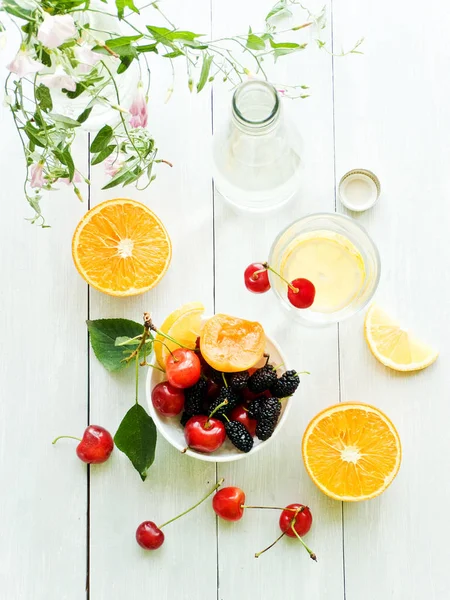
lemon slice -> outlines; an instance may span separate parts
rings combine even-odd
[[[423,369],[432,364],[438,358],[438,352],[412,335],[408,330],[404,329],[375,304],[367,312],[364,325],[365,337],[369,347],[374,356],[384,365],[396,371],[415,371]]]
[[[194,349],[197,337],[200,335],[201,325],[201,319],[205,309],[203,305],[199,302],[192,302],[182,306],[170,314],[159,329],[162,332],[176,340],[184,346]],[[154,348],[156,359],[161,368],[165,369],[166,360],[170,352],[181,346],[158,334],[155,337]]]

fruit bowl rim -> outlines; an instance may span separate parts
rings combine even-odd
[[[181,445],[172,438],[164,424],[174,419],[179,419],[179,415],[176,417],[163,417],[159,415],[155,409],[152,402],[151,395],[153,388],[159,383],[164,380],[163,375],[159,370],[149,367],[146,380],[146,399],[150,414],[156,426],[158,433],[177,450],[182,453],[193,458],[207,462],[219,463],[225,463],[237,461],[255,454],[265,447],[276,437],[286,421],[291,407],[292,399],[296,396],[297,392],[293,395],[282,400],[283,406],[281,416],[272,436],[267,441],[261,441],[255,438],[258,442],[247,454],[236,449],[235,451],[231,450],[229,454],[217,455],[214,453],[208,454],[189,449],[185,450],[186,446]],[[291,369],[285,354],[282,351],[278,343],[270,336],[266,332],[266,350],[268,345],[271,345],[278,354],[281,360],[282,364],[277,371],[283,373]],[[150,364],[156,364],[156,359],[153,351],[149,359]],[[209,317],[203,317],[202,322],[206,321]]]

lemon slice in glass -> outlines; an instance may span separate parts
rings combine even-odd
[[[365,337],[369,347],[374,356],[384,365],[396,371],[415,371],[423,369],[432,364],[438,358],[438,351],[414,337],[408,330],[403,328],[381,309],[377,305],[373,305],[367,312],[364,325]]]

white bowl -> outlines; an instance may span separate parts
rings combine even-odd
[[[229,462],[239,460],[256,453],[269,444],[280,431],[287,419],[293,396],[282,400],[282,411],[276,429],[268,440],[262,441],[255,437],[253,448],[247,453],[237,450],[228,438],[220,448],[211,454],[202,453],[191,449],[186,450],[186,442],[184,434],[184,429],[180,423],[180,415],[173,417],[163,417],[155,410],[151,398],[151,392],[156,385],[165,379],[165,374],[156,369],[149,368],[146,385],[146,393],[149,410],[159,433],[177,450],[197,459],[210,462]],[[279,375],[290,369],[285,356],[275,341],[266,335],[266,351],[270,356],[270,363],[274,365],[281,365],[277,371]],[[263,360],[255,366],[263,366],[265,359]],[[154,362],[154,354],[151,361]]]

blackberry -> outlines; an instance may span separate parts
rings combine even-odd
[[[200,378],[198,382],[193,386],[184,390],[185,398],[184,412],[191,416],[202,414],[204,411],[203,406],[203,402],[206,394],[207,386],[207,382],[204,378]]]
[[[188,413],[184,411],[181,416],[180,422],[182,426],[184,428],[191,417]]]
[[[272,419],[261,419],[258,423],[256,429],[256,435],[261,441],[265,441],[271,437],[276,427],[277,421]]]
[[[276,398],[269,397],[271,398],[265,398],[261,401],[261,405],[259,410],[258,423],[256,429],[256,436],[262,441],[269,439],[275,430],[281,410],[281,402]]]
[[[223,387],[220,392],[219,397],[210,404],[209,411],[209,415],[221,404],[226,400],[229,402],[214,413],[214,417],[219,418],[223,417],[224,414],[228,413],[239,404],[239,397],[231,388]]]
[[[248,387],[251,392],[256,393],[260,393],[265,391],[269,389],[277,380],[277,376],[276,371],[272,365],[266,364],[265,366],[257,370],[249,377],[248,382]]]
[[[220,386],[224,385],[223,373],[213,368],[208,365],[207,374],[208,378],[212,380],[215,383]]]
[[[229,439],[237,449],[243,452],[247,453],[252,449],[253,445],[253,439],[252,437],[246,428],[241,422],[235,421],[229,421],[225,423],[225,429]]]
[[[259,416],[259,414],[262,403],[266,398],[266,396],[258,396],[249,402],[248,407],[248,414],[250,418],[258,420]]]
[[[272,419],[277,421],[279,416],[281,412],[281,403],[279,399],[272,397],[262,399],[258,419],[263,420]]]
[[[240,391],[244,389],[247,385],[248,379],[249,379],[249,375],[248,371],[242,371],[244,372],[239,372],[231,374],[228,379],[228,383],[231,388],[236,391]]]
[[[284,398],[293,395],[297,389],[300,383],[300,378],[298,374],[293,369],[284,373],[281,377],[277,379],[273,386],[270,388],[273,395],[277,398]]]

